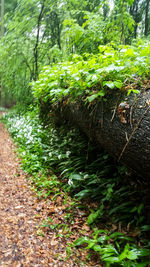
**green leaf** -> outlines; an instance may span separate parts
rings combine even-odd
[[[101,250],[101,246],[99,245],[94,245],[93,250],[97,252],[100,252]]]
[[[85,237],[82,237],[80,238],[75,241],[74,242],[75,247],[76,246],[80,246],[81,245],[89,242],[89,238]]]
[[[98,97],[98,94],[94,94],[88,97],[87,98],[88,101],[91,102]]]
[[[89,240],[88,245],[86,248],[87,249],[92,249],[90,248],[94,249],[93,248],[97,242],[96,240]]]
[[[138,206],[137,211],[140,216],[142,209],[143,211],[144,205],[142,203]]]
[[[114,232],[114,233],[110,235],[110,237],[111,239],[117,237],[124,236],[124,234],[119,232]]]
[[[95,74],[93,75],[92,76],[92,82],[94,82],[98,80],[98,76]]]
[[[115,85],[114,82],[110,81],[107,81],[103,83],[103,86],[106,86],[112,89],[116,86]]]
[[[106,241],[110,239],[110,237],[105,235],[102,236],[97,238],[97,241],[100,243],[104,244],[105,242]]]
[[[140,230],[143,231],[150,231],[150,225],[145,225],[141,227]]]
[[[129,243],[127,243],[122,253],[120,254],[119,259],[121,262],[122,260],[128,258],[126,259],[134,260],[138,258],[138,251],[136,249],[130,250],[130,246]]]
[[[85,189],[79,192],[80,193],[75,194],[76,197],[80,199],[84,198],[90,195],[91,191],[90,189]]]
[[[101,257],[103,261],[107,262],[116,263],[114,262],[119,262],[119,258],[117,257],[109,256],[111,257],[107,256],[109,257],[105,256],[107,257],[103,256]]]
[[[88,217],[87,222],[89,225],[93,223],[99,216],[100,214],[100,210],[95,211],[97,212],[91,213]]]
[[[140,256],[141,257],[150,256],[150,249],[146,249],[142,248],[144,249],[138,249],[137,253],[139,257]]]
[[[105,94],[104,90],[100,90],[98,93],[98,95],[102,97],[106,95]]]
[[[141,92],[139,90],[131,89],[129,90],[128,91],[127,95],[128,97],[131,93],[132,92],[135,94],[139,94]]]
[[[115,88],[116,86],[118,89],[122,89],[121,88],[123,84],[122,82],[118,81],[114,81]]]
[[[137,259],[138,257],[136,252],[134,251],[128,251],[127,256],[128,259],[133,260]]]
[[[84,180],[83,179],[83,176],[79,174],[71,174],[69,177],[69,179],[80,181]]]

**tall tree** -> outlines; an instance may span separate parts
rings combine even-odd
[[[142,21],[143,9],[143,3],[139,0],[134,0],[133,4],[130,7],[130,14],[133,18],[135,22],[134,27],[134,33],[132,33],[132,36],[135,38],[137,38],[137,32],[139,23]]]
[[[35,65],[35,69],[34,80],[37,80],[38,78],[38,57],[39,53],[38,49],[39,43],[40,33],[41,23],[43,16],[43,14],[45,6],[45,0],[43,0],[43,3],[41,5],[40,10],[37,21],[37,29],[36,40],[34,50],[34,55]]]
[[[144,32],[145,36],[148,36],[149,30],[149,15],[148,17],[149,13],[149,6],[150,0],[146,0],[145,3],[145,31]]]

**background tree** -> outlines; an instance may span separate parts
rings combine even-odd
[[[76,0],[55,0],[57,1],[49,0],[11,0],[13,1],[5,0],[5,34],[0,43],[0,61],[1,65],[0,74],[5,86],[5,91],[6,95],[11,95],[14,100],[24,102],[23,95],[27,103],[32,102],[29,83],[33,80],[37,80],[40,72],[44,65],[51,65],[56,62],[70,59],[72,54],[97,53],[99,45],[103,45],[109,43],[114,43],[115,45],[126,44],[131,44],[133,39],[138,37],[143,34],[148,37],[149,31],[149,0],[116,0],[112,1],[96,0],[81,0],[80,2]]]
[[[148,0],[146,0],[145,3],[145,31],[144,32],[145,36],[148,36],[149,30],[149,5],[150,1]]]

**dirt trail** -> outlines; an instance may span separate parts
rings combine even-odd
[[[50,266],[72,266],[72,264],[55,261],[55,254],[52,249],[51,243],[52,235],[42,237],[37,235],[37,226],[43,215],[44,218],[44,213],[39,213],[42,209],[42,202],[39,203],[34,193],[30,190],[24,173],[20,170],[19,162],[14,152],[13,153],[14,146],[8,133],[3,124],[0,123],[0,266],[3,267],[7,266],[14,267],[26,267],[39,266],[43,267]]]

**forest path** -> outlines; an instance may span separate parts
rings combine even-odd
[[[56,252],[54,251],[52,245],[54,242],[53,237],[53,233],[49,233],[48,235],[40,236],[37,235],[37,226],[43,219],[48,210],[48,203],[44,200],[39,201],[36,196],[30,188],[25,175],[21,169],[20,171],[20,165],[15,153],[13,151],[15,147],[11,139],[9,134],[2,123],[0,123],[0,266],[4,267],[8,266],[13,267],[27,267],[38,266],[42,267],[51,266],[74,266],[70,263],[64,263],[55,257]]]
[[[36,216],[38,212],[38,206],[39,204],[36,197],[29,188],[29,185],[27,184],[25,174],[21,171],[19,171],[19,162],[12,150],[15,148],[10,137],[8,133],[3,124],[0,124],[0,267],[7,266],[15,267],[28,266],[55,266],[50,251],[50,242],[49,238],[37,236],[37,227],[40,218]]]

